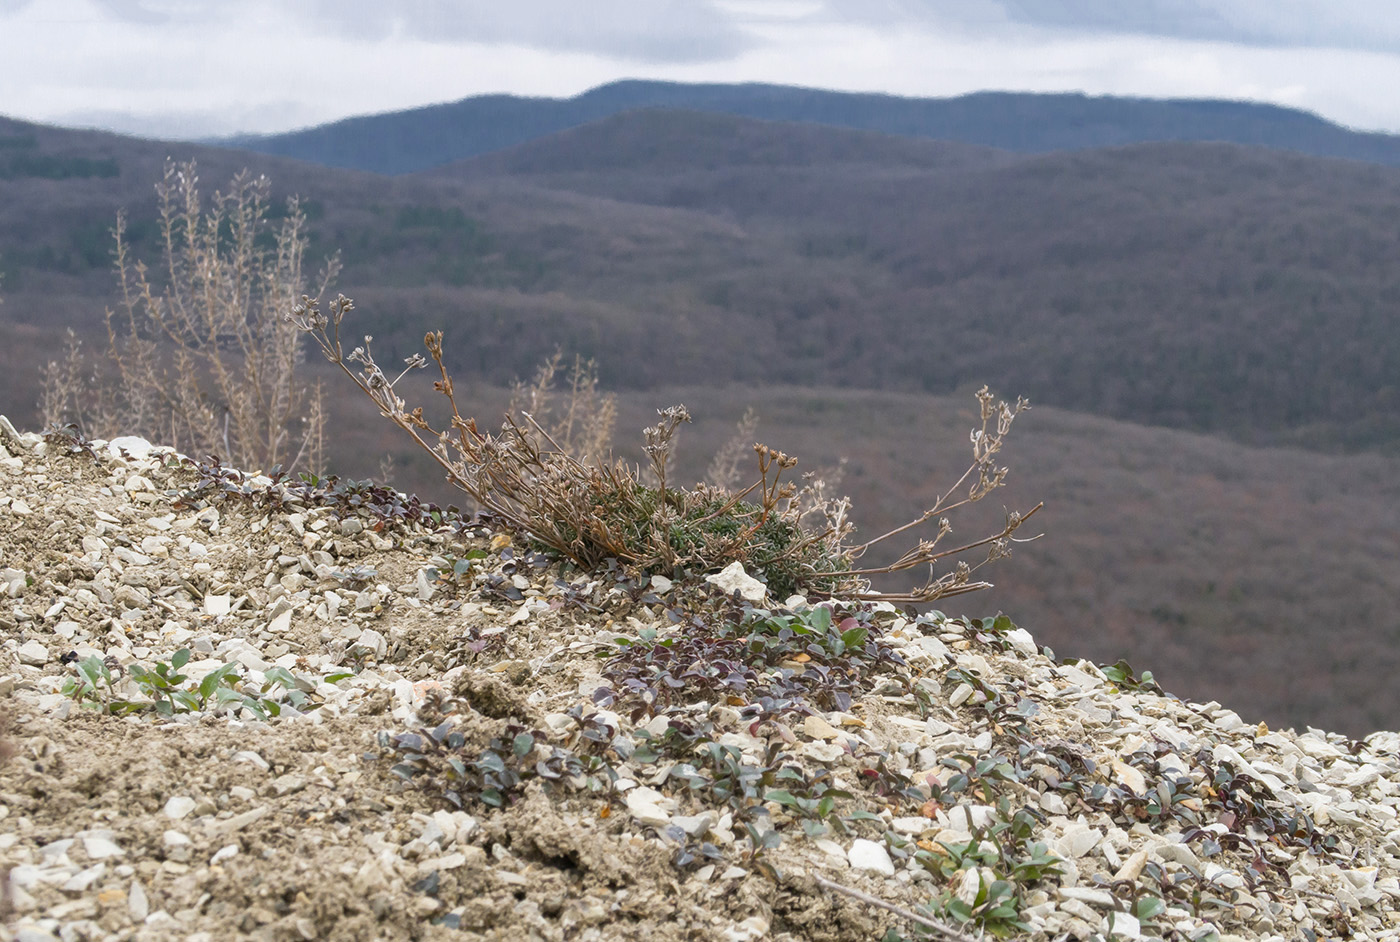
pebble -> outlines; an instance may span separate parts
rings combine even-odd
[[[22,664],[38,667],[42,667],[48,662],[49,652],[43,644],[36,640],[30,640],[19,647],[17,653]]]
[[[883,844],[862,838],[856,838],[847,852],[848,862],[853,869],[873,871],[888,876],[893,876],[895,872],[894,864]]]
[[[766,586],[745,571],[742,563],[735,561],[727,566],[720,572],[706,577],[706,581],[728,594],[738,593],[742,598],[755,603],[761,602],[766,596]]]
[[[629,812],[642,824],[660,829],[668,826],[671,822],[670,812],[675,806],[674,800],[667,798],[658,791],[646,786],[639,786],[627,792],[626,801]]]
[[[90,859],[97,860],[113,857],[124,856],[125,851],[107,837],[93,836],[83,838],[84,849]]]

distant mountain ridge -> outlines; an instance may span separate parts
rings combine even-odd
[[[1266,104],[1213,100],[1093,97],[1078,93],[1053,94],[980,92],[953,98],[916,98],[761,84],[692,84],[629,80],[610,83],[567,99],[489,95],[391,113],[361,116],[286,134],[236,137],[212,143],[335,166],[394,175],[416,172],[509,147],[630,110],[662,107],[783,121],[812,123],[890,134],[961,142],[1023,153],[1039,153],[1165,141],[1206,141],[1252,145],[1400,167],[1400,136],[1352,131],[1304,111]]]

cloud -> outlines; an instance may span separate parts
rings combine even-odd
[[[1352,0],[1343,4],[1330,0],[883,0],[828,0],[825,12],[846,20],[897,27],[919,26],[983,34],[993,28],[1015,33],[1033,30],[1062,34],[1128,35],[1236,44],[1269,48],[1340,48],[1400,53],[1400,7],[1391,0]]]
[[[753,43],[741,27],[713,4],[691,0],[542,0],[525,4],[486,0],[406,0],[392,4],[377,0],[293,0],[285,6],[310,19],[312,27],[328,28],[345,36],[370,41],[394,38],[457,43],[507,44],[561,52],[580,52],[638,62],[710,62],[731,59]]]

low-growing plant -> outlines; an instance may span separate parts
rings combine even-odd
[[[282,468],[275,467],[265,475],[255,475],[224,465],[216,454],[205,460],[177,458],[179,466],[194,477],[193,483],[180,492],[172,505],[177,509],[201,507],[207,502],[236,498],[247,500],[256,508],[276,511],[314,507],[328,508],[340,518],[363,515],[370,519],[367,528],[379,532],[403,526],[448,527],[461,532],[474,526],[454,506],[444,508],[369,480],[344,480],[334,475],[323,477],[304,472],[292,479]],[[92,448],[74,426],[54,428],[49,432],[73,451]]]
[[[76,676],[65,681],[61,691],[81,706],[93,708],[107,714],[124,714],[152,710],[162,716],[232,707],[245,709],[262,720],[280,715],[282,708],[278,699],[270,695],[275,688],[282,688],[281,697],[298,710],[315,708],[306,695],[315,685],[299,679],[283,668],[272,666],[264,674],[265,680],[256,693],[247,693],[238,663],[227,663],[207,673],[197,682],[181,672],[191,658],[191,650],[184,648],[175,652],[168,661],[157,661],[151,668],[135,662],[127,666],[131,680],[146,699],[126,699],[119,694],[112,673],[123,669],[112,659],[91,655],[74,663]]]
[[[113,713],[112,704],[117,701],[112,673],[112,666],[95,654],[74,663],[76,677],[66,679],[61,689],[62,693],[81,706],[95,708],[104,713]]]
[[[930,910],[959,924],[970,924],[1000,938],[1030,931],[1021,916],[1027,889],[1040,881],[1059,874],[1061,862],[1043,842],[1033,841],[1040,822],[1037,814],[1026,807],[1012,814],[1009,801],[1003,798],[997,802],[996,819],[986,828],[974,828],[966,842],[920,842],[914,859],[947,883],[929,905]]]
[[[431,794],[460,809],[475,801],[497,809],[515,802],[528,782],[539,781],[546,785],[598,791],[609,790],[617,774],[598,754],[580,754],[548,742],[546,733],[504,721],[483,747],[476,746],[449,716],[435,727],[380,734],[379,747],[396,760],[390,771],[406,782]]]
[[[1025,514],[1008,511],[1001,531],[957,546],[942,546],[952,529],[946,515],[989,494],[1002,484],[1008,470],[995,462],[1014,419],[1028,404],[999,402],[984,387],[978,394],[982,425],[972,432],[973,459],[967,470],[931,507],[906,524],[864,543],[852,543],[847,501],[826,499],[812,507],[810,489],[799,488],[790,473],[798,461],[782,452],[757,443],[758,479],[743,490],[700,484],[691,489],[677,488],[666,479],[676,429],[690,418],[683,405],[660,410],[658,423],[644,430],[645,470],[603,457],[598,435],[560,441],[543,418],[526,411],[508,411],[498,431],[489,431],[461,411],[443,359],[443,333],[427,333],[424,343],[439,376],[433,387],[446,398],[451,418],[440,428],[398,394],[397,385],[409,373],[430,363],[421,353],[407,359],[405,369],[391,378],[374,359],[369,338],[346,354],[340,329],[354,302],[341,295],[323,312],[316,300],[306,296],[285,317],[299,329],[311,335],[326,356],[447,472],[448,479],[495,519],[591,571],[610,558],[645,571],[676,575],[714,571],[736,561],[762,576],[776,599],[796,591],[818,596],[881,597],[891,601],[925,602],[990,586],[971,577],[978,568],[1009,554],[1018,528],[1040,505]],[[920,539],[888,565],[864,566],[859,562],[869,550],[935,520],[934,536]],[[870,590],[869,577],[929,566],[929,578],[907,592],[881,595]],[[591,453],[575,454],[583,440]],[[586,381],[581,388],[591,395],[595,387]],[[966,558],[975,553],[983,555],[975,564]]]
[[[721,698],[758,720],[791,712],[806,714],[816,707],[828,710],[848,710],[854,694],[876,674],[904,664],[903,659],[885,642],[868,606],[854,608],[838,620],[826,605],[800,611],[771,611],[746,607],[735,618],[724,612],[705,618],[690,616],[675,633],[662,637],[655,628],[644,628],[634,637],[618,637],[613,640],[620,650],[599,652],[609,658],[602,672],[615,686],[595,693],[596,702],[619,702],[631,708],[633,719],[662,712],[678,703]]]

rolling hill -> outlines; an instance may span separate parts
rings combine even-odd
[[[917,137],[950,140],[1025,153],[1088,149],[1154,141],[1216,141],[1393,165],[1400,164],[1400,137],[1351,131],[1306,112],[1270,105],[1208,100],[1162,100],[1059,94],[984,92],[946,99],[909,98],[760,84],[687,84],[633,80],[610,83],[565,100],[492,95],[392,113],[356,117],[304,130],[275,135],[234,137],[224,142],[229,146],[336,166],[390,174],[409,173],[516,145],[630,110],[660,107],[772,120],[811,123]]]

